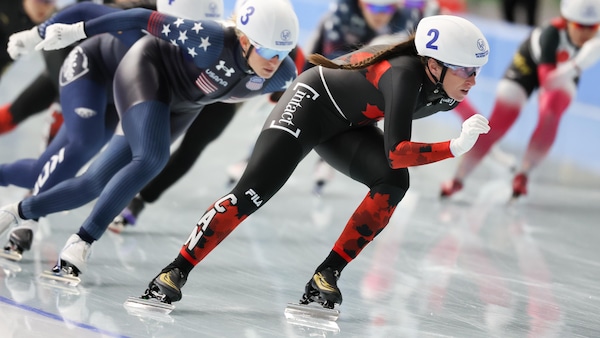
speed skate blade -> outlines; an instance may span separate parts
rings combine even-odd
[[[79,295],[83,293],[79,288],[79,286],[72,286],[66,283],[56,281],[51,279],[39,278],[38,285],[44,288],[53,290],[62,294]]]
[[[66,284],[73,287],[77,286],[81,282],[80,278],[75,276],[58,273],[56,273],[47,270],[42,272],[38,277],[42,280],[50,280],[61,283]]]
[[[20,252],[9,250],[0,250],[0,257],[16,262],[21,261],[22,259],[22,254],[18,253]]]
[[[137,315],[148,315],[157,314],[168,315],[175,307],[174,305],[161,302],[155,299],[144,299],[137,297],[129,297],[124,303],[123,305],[126,310],[132,314]]]
[[[5,259],[0,259],[0,267],[4,270],[7,275],[10,274],[14,274],[22,271],[22,269],[19,264],[17,264],[13,261]]]
[[[339,317],[340,310],[321,308],[323,307],[312,305],[307,305],[288,303],[284,312],[288,323],[296,325],[329,331],[336,332],[340,331],[339,327],[336,321]]]

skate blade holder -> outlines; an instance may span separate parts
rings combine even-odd
[[[169,314],[175,307],[174,305],[161,302],[155,299],[144,299],[137,297],[130,297],[124,302],[123,306],[130,314],[142,317],[148,317],[156,319],[164,318],[172,320]]]
[[[323,330],[339,333],[340,329],[336,322],[339,317],[340,311],[335,309],[328,309],[309,304],[307,305],[288,303],[284,312],[287,322],[291,324]]]
[[[18,253],[17,251],[7,250],[0,250],[0,257],[4,258],[11,261],[18,262],[22,260],[22,254]]]
[[[80,284],[81,280],[80,278],[75,276],[58,273],[56,273],[47,270],[42,272],[39,276],[41,280],[50,280],[55,282],[64,284],[70,286],[75,287]]]

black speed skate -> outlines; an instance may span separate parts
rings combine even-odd
[[[21,261],[23,252],[30,250],[33,240],[33,230],[24,226],[23,228],[16,228],[12,230],[9,236],[9,240],[0,253],[0,257],[3,257],[13,261]]]
[[[159,312],[165,314],[169,314],[175,307],[170,303],[179,301],[182,297],[181,288],[186,284],[186,276],[177,268],[173,268],[169,270],[164,270],[150,282],[144,294],[138,298],[134,297],[129,297],[123,306],[129,311],[134,311],[138,312],[142,311]]]
[[[291,319],[296,323],[300,322],[314,324],[319,322],[322,327],[323,323],[334,322],[339,318],[339,310],[334,309],[335,304],[341,305],[342,301],[342,297],[341,292],[337,286],[337,281],[339,278],[339,272],[328,268],[314,274],[305,287],[305,292],[299,302],[299,304],[288,304],[285,311],[286,318]],[[312,306],[311,303],[316,303],[322,306]]]
[[[325,308],[329,309],[333,309],[336,304],[341,305],[342,301],[342,297],[341,292],[337,286],[337,281],[339,278],[339,271],[334,271],[330,268],[325,269],[325,270],[315,273],[309,282],[305,285],[305,292],[300,301],[300,304],[306,305],[312,302],[316,302],[320,304]]]

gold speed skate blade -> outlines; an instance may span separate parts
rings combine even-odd
[[[339,332],[340,328],[336,322],[339,317],[340,311],[335,309],[327,309],[320,306],[288,303],[284,312],[288,323],[301,326],[335,332]]]
[[[55,273],[51,271],[45,270],[39,276],[40,280],[49,280],[68,285],[74,287],[80,284],[81,280],[79,277],[62,273]]]
[[[154,314],[160,314],[164,316],[168,315],[175,307],[174,305],[161,302],[155,299],[145,299],[137,297],[128,297],[128,298],[123,305],[126,310],[131,314],[141,316],[148,316]]]
[[[6,250],[2,249],[4,250],[0,250],[0,257],[4,258],[11,261],[17,262],[22,260],[22,254],[16,251],[10,250]]]

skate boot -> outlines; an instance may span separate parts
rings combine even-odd
[[[321,304],[324,308],[333,309],[336,304],[341,305],[342,301],[342,297],[341,292],[337,286],[337,281],[339,278],[339,272],[335,271],[330,268],[325,269],[314,274],[310,281],[305,285],[305,292],[300,301],[300,303],[305,305],[314,302]]]
[[[140,298],[133,297],[129,297],[123,306],[130,312],[148,311],[151,312],[159,312],[163,314],[168,314],[176,307],[170,303],[179,301],[182,297],[181,289],[185,284],[188,278],[177,268],[167,267],[149,283],[148,287]]]
[[[121,233],[126,227],[130,225],[132,226],[136,224],[139,215],[146,205],[144,201],[138,193],[134,198],[129,204],[121,213],[120,215],[116,216],[114,220],[110,223],[108,229],[116,233]]]
[[[31,220],[24,220],[20,226],[14,228],[10,231],[8,243],[4,246],[3,251],[0,252],[0,257],[3,257],[13,261],[21,261],[23,252],[31,249],[32,241],[33,243],[34,234],[38,226],[37,221]]]
[[[0,234],[4,233],[4,231],[11,227],[20,225],[25,220],[20,217],[18,211],[18,207],[19,203],[14,203],[9,205],[6,205],[0,208]]]
[[[447,198],[454,194],[454,193],[458,192],[463,189],[463,184],[460,180],[456,179],[451,180],[444,183],[442,185],[440,196],[442,198]]]
[[[515,199],[523,195],[527,195],[527,184],[528,178],[526,174],[524,173],[519,173],[514,177],[513,182],[513,196],[512,194],[513,199]]]
[[[303,325],[309,322],[311,327],[319,327],[327,330],[332,329],[340,330],[335,322],[339,317],[340,311],[334,308],[336,304],[340,305],[342,302],[342,296],[340,291],[337,286],[337,281],[340,275],[338,271],[328,268],[314,274],[305,287],[305,292],[300,300],[298,304],[288,303],[284,312],[289,323]],[[314,306],[311,303],[321,304]]]
[[[77,286],[81,281],[79,275],[85,270],[88,259],[91,253],[91,244],[84,241],[76,234],[72,234],[61,251],[57,264],[53,267],[51,271],[44,271],[41,276],[42,278],[46,278],[66,283],[72,286]]]
[[[146,299],[153,298],[168,304],[181,300],[182,296],[181,289],[186,283],[186,277],[177,267],[170,270],[164,270],[156,277],[151,281],[144,295]]]

